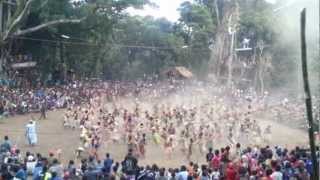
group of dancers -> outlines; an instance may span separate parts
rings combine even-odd
[[[160,100],[152,99],[142,101],[136,98],[131,101],[127,99],[123,100],[111,101],[105,96],[100,94],[93,95],[88,103],[78,106],[69,106],[64,115],[63,126],[75,129],[80,129],[80,139],[81,145],[80,149],[91,153],[96,156],[98,156],[99,147],[104,143],[126,144],[128,148],[133,150],[133,154],[139,158],[145,158],[148,145],[152,144],[162,149],[168,159],[171,159],[175,152],[184,155],[187,160],[190,160],[196,151],[202,154],[214,146],[221,145],[226,145],[233,146],[239,142],[244,145],[269,144],[271,137],[272,126],[262,127],[255,115],[256,112],[262,110],[266,107],[263,103],[264,98],[254,98],[242,95],[234,99],[228,95],[211,96],[204,92],[192,92],[189,97],[181,96],[176,93]]]

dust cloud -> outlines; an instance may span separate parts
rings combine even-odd
[[[319,81],[320,76],[319,75],[320,68],[319,57],[319,1],[313,0],[278,0],[275,5],[274,14],[274,30],[276,33],[276,39],[277,43],[286,48],[286,53],[290,54],[291,60],[295,63],[293,76],[288,74],[288,80],[292,81],[290,86],[297,88],[298,92],[302,93],[302,75],[301,71],[300,48],[300,14],[304,7],[307,11],[307,25],[306,29],[308,54],[309,70],[310,75],[309,76],[312,88],[315,94],[319,90],[320,86]]]

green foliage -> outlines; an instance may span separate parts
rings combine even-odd
[[[252,41],[257,42],[262,39],[266,44],[268,44],[272,43],[273,33],[272,24],[274,20],[274,12],[272,12],[272,6],[267,3],[264,1],[260,0],[255,3],[245,1],[238,3],[241,5],[240,10],[240,17],[239,34],[240,34],[239,38],[250,37]]]
[[[117,60],[114,60],[110,63],[114,63],[117,65],[121,64],[120,68],[124,68],[120,74],[120,78],[126,78],[143,77],[143,74],[147,74],[160,73],[164,69],[170,65],[174,65],[177,55],[174,48],[179,46],[182,47],[181,43],[182,40],[175,36],[172,23],[164,19],[154,19],[151,17],[140,18],[142,17],[130,17],[128,16],[120,21],[113,30],[112,37],[115,42],[119,43],[120,48],[115,51],[109,51],[105,53],[114,55],[117,54]],[[108,62],[107,66],[110,66]]]
[[[179,10],[181,14],[181,18],[175,28],[176,30],[176,35],[181,36],[184,40],[186,48],[180,52],[180,57],[179,55],[180,62],[184,62],[181,64],[188,67],[194,70],[200,77],[204,77],[208,70],[208,62],[210,54],[210,43],[212,42],[215,31],[215,19],[211,17],[210,11],[207,7],[197,3],[183,2],[180,7]]]
[[[147,0],[84,0],[73,3],[68,0],[46,0],[35,0],[30,11],[21,24],[17,25],[16,29],[33,27],[46,22],[59,19],[79,19],[85,17],[85,20],[77,24],[64,24],[48,27],[36,32],[25,35],[26,37],[37,40],[17,40],[15,53],[31,53],[40,65],[40,69],[44,80],[49,73],[61,70],[62,63],[65,63],[68,70],[73,70],[81,77],[100,77],[108,79],[135,79],[144,77],[144,75],[159,74],[166,69],[173,66],[185,66],[189,68],[200,77],[205,77],[208,73],[210,54],[215,47],[215,41],[219,27],[223,22],[218,23],[235,1],[240,5],[239,10],[239,19],[236,36],[237,46],[239,46],[243,38],[250,38],[253,48],[262,40],[266,46],[265,51],[272,56],[272,68],[268,71],[267,86],[272,87],[279,87],[289,81],[293,81],[297,76],[299,54],[293,53],[290,49],[297,49],[295,42],[291,42],[292,46],[287,43],[279,41],[280,37],[275,31],[274,26],[277,18],[273,11],[274,7],[264,0],[198,0],[183,2],[179,8],[181,18],[176,22],[171,22],[163,18],[157,19],[150,17],[131,16],[124,11],[129,7],[140,8],[147,4],[152,4]],[[320,68],[319,61],[313,61],[311,68],[316,73]],[[20,11],[26,1],[22,0],[17,0],[18,5],[16,11]],[[310,54],[311,59],[320,59],[313,50]],[[62,38],[62,35],[68,35],[69,39]],[[220,27],[220,31],[228,30]],[[231,39],[227,36],[225,42]],[[42,39],[46,41],[37,41]]]

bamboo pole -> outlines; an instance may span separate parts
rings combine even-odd
[[[3,27],[3,20],[2,22],[3,18],[3,2],[0,1],[0,35],[2,33],[4,28]]]
[[[318,130],[318,135],[320,132],[320,71],[318,71],[318,87],[316,89],[318,93],[317,96],[318,94],[317,101],[318,99],[317,109],[317,113],[316,111],[317,116],[315,117],[317,117],[316,122],[317,120]],[[316,0],[316,1],[318,4],[318,12],[319,24],[318,29],[319,27],[318,36],[319,43],[318,46],[319,50],[317,51],[319,52],[318,56],[319,60],[318,58],[319,68],[320,66],[320,0]],[[320,175],[320,160],[318,163],[318,172]],[[317,144],[319,147],[320,145],[319,138]]]
[[[310,91],[308,75],[307,64],[307,55],[306,34],[306,10],[305,7],[301,13],[301,51],[302,69],[304,86],[305,96],[306,109],[309,126],[309,140],[311,152],[311,157],[313,166],[313,170],[311,178],[313,180],[319,180],[318,164],[317,161],[315,145],[314,128],[313,120],[312,105],[312,100]]]

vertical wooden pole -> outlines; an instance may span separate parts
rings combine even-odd
[[[314,180],[319,180],[318,164],[317,161],[315,145],[314,128],[313,118],[312,107],[312,100],[310,91],[308,75],[307,64],[307,55],[306,34],[306,10],[305,7],[301,13],[301,52],[302,68],[304,87],[305,97],[306,109],[309,126],[309,141],[310,145],[312,162],[313,166],[313,170],[311,179]]]
[[[318,98],[317,111],[317,116],[315,116],[319,119],[316,119],[318,126],[318,133],[320,133],[320,71],[318,71],[318,87],[316,89],[318,93],[318,97],[316,98]],[[318,58],[319,67],[320,69],[320,0],[316,0],[316,1],[318,4],[318,9],[319,17],[318,15],[319,20],[319,24],[318,28],[319,32],[318,37],[319,38],[318,47],[319,48],[318,51],[319,52],[318,56],[319,60]],[[320,161],[318,164],[318,172],[320,175]],[[319,137],[318,139],[318,146],[320,146]]]
[[[0,0],[0,35],[2,35],[2,33],[4,30],[4,24],[3,20],[4,14],[3,9],[4,11],[3,5],[3,1]],[[3,47],[3,43],[2,45],[0,41],[0,78],[2,77],[3,73],[3,56],[4,58],[3,52],[4,54]]]
[[[0,33],[3,32],[3,2],[0,2]]]

